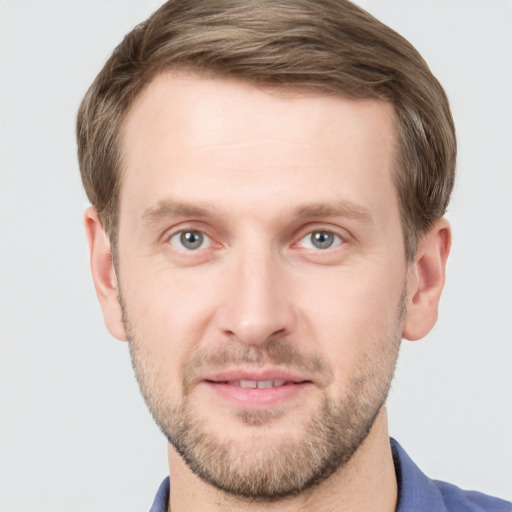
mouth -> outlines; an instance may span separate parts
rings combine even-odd
[[[236,380],[216,383],[223,383],[228,385],[242,388],[247,389],[266,389],[280,387],[287,385],[295,384],[295,382],[278,379],[273,380]],[[209,382],[215,382],[214,380]]]
[[[240,409],[253,409],[275,407],[296,399],[315,385],[313,381],[303,376],[293,374],[287,371],[268,370],[261,372],[253,372],[245,370],[232,370],[234,371],[223,372],[213,375],[209,375],[200,382],[214,394],[215,398],[222,402]]]

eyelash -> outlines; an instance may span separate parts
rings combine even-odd
[[[324,229],[317,229],[310,231],[299,239],[296,245],[300,244],[303,240],[309,240],[311,243],[311,247],[304,247],[304,249],[309,250],[317,250],[321,252],[337,247],[345,243],[344,239],[338,234],[330,230]],[[332,242],[325,247],[314,247],[313,236],[316,235],[320,235],[320,234],[324,236],[327,235],[327,237],[332,237]],[[321,245],[323,240],[318,239],[317,240]]]
[[[205,242],[209,245],[213,244],[213,239],[204,232],[198,229],[183,229],[173,234],[167,238],[167,242],[177,248],[189,252],[195,252],[208,247],[204,247]],[[309,247],[302,247],[303,249],[323,252],[346,243],[343,237],[331,230],[325,229],[315,229],[309,231],[298,239],[293,245],[298,246],[305,240],[309,239],[311,246]],[[200,239],[198,247],[183,247],[184,236],[193,234],[199,235]],[[315,246],[312,237],[315,235],[322,235],[327,238],[332,237],[332,242],[324,247]],[[317,239],[319,244],[323,243],[322,239]],[[326,243],[330,243],[328,239]],[[194,244],[194,240],[190,243]],[[174,238],[175,243],[172,242]],[[179,243],[181,247],[178,246]]]
[[[207,234],[200,230],[192,229],[185,229],[175,233],[168,238],[168,243],[176,247],[178,246],[174,244],[173,245],[172,240],[178,238],[182,246],[182,247],[177,247],[188,252],[194,252],[200,249],[204,249],[203,244],[208,241],[213,242],[213,240]],[[186,234],[196,234],[200,235],[203,239],[198,247],[191,248],[183,247],[182,240]]]

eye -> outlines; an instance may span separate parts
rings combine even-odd
[[[304,237],[300,240],[299,244],[304,248],[309,249],[318,249],[322,250],[331,248],[331,247],[339,245],[343,243],[343,241],[340,236],[330,231],[318,230],[309,233]]]
[[[199,231],[189,230],[185,230],[179,232],[175,234],[169,239],[169,243],[174,246],[180,249],[184,249],[190,251],[201,249],[207,247],[211,243],[211,239],[206,235]]]

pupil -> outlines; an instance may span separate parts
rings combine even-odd
[[[316,232],[312,234],[312,244],[318,248],[327,248],[331,246],[333,242],[334,239],[331,233],[325,232]]]
[[[185,232],[181,234],[181,242],[183,246],[189,249],[195,249],[201,246],[203,239],[203,235],[198,232]]]

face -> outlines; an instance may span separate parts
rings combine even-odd
[[[124,322],[137,379],[156,422],[195,474],[209,483],[234,495],[272,499],[300,491],[328,477],[347,462],[368,434],[386,396],[394,370],[402,329],[406,267],[397,195],[391,179],[396,147],[392,107],[375,100],[351,100],[319,94],[261,90],[249,84],[226,80],[167,74],[159,75],[140,96],[127,120],[123,136],[124,177],[121,190],[117,274]]]

